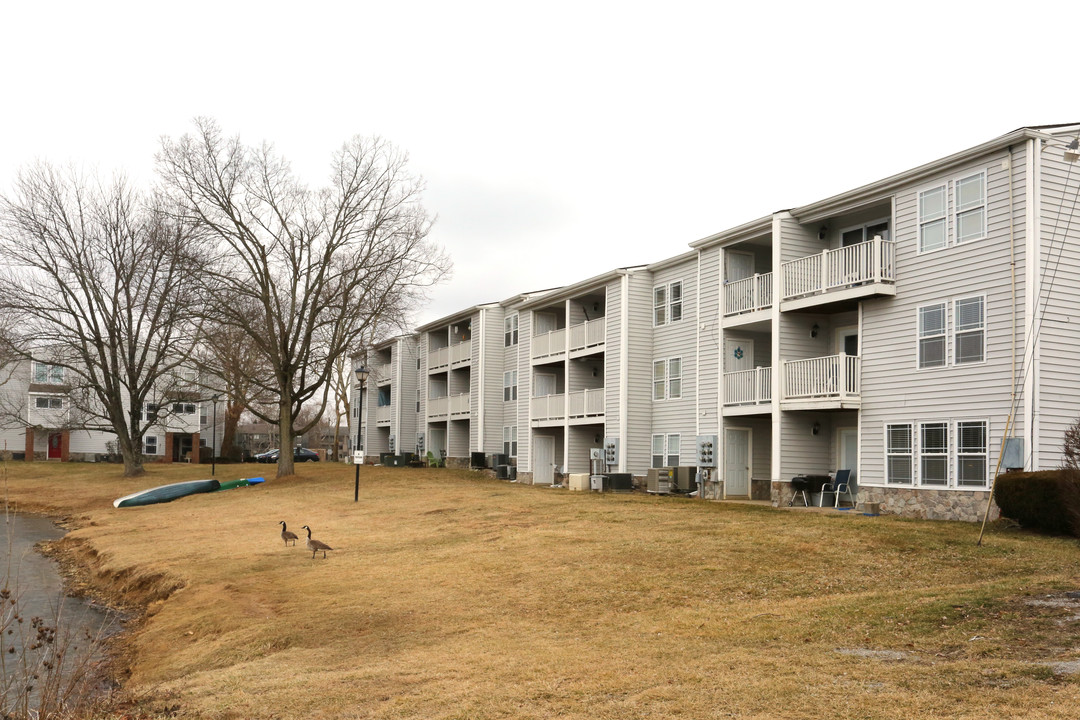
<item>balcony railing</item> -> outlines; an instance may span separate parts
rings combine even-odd
[[[563,420],[566,416],[566,399],[564,394],[554,394],[540,397],[534,397],[530,399],[530,418],[533,420]]]
[[[428,367],[429,371],[448,366],[450,363],[450,347],[444,347],[430,352],[428,358]]]
[[[569,418],[596,417],[605,415],[605,388],[573,391],[568,394]]]
[[[783,362],[784,382],[783,391],[785,400],[826,398],[853,399],[860,397],[860,357],[841,354],[830,356]]]
[[[557,355],[566,352],[566,328],[560,329],[537,335],[532,338],[531,349],[531,357],[534,359]]]
[[[769,272],[724,284],[725,302],[725,315],[732,315],[750,312],[771,307],[773,303],[773,274]]]
[[[873,240],[834,250],[826,250],[821,253],[781,264],[783,300],[787,300],[873,282],[894,283],[895,279],[894,261],[895,253],[895,243],[876,236]]]
[[[570,327],[570,351],[574,351],[598,347],[604,344],[606,340],[606,318],[601,317]]]
[[[760,367],[754,369],[724,373],[724,406],[752,405],[770,403],[772,398],[772,367]]]
[[[376,423],[381,423],[385,422],[389,423],[391,419],[391,406],[387,405],[388,406],[376,406]]]
[[[462,393],[453,395],[434,398],[430,398],[427,403],[427,415],[429,419],[443,418],[466,415],[470,414],[470,401],[468,393]]]
[[[460,343],[450,346],[449,360],[451,365],[467,362],[471,360],[471,342],[465,341]]]

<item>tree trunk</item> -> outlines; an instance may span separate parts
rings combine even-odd
[[[124,466],[124,477],[137,477],[143,475],[145,471],[142,460],[142,456],[140,449],[136,449],[131,439],[125,434],[117,434],[117,445],[122,455]]]
[[[279,432],[280,436],[277,472],[278,477],[294,475],[294,467],[293,444],[294,440],[291,411],[291,397],[282,396],[279,406]]]
[[[331,454],[331,459],[336,463],[339,459],[339,451],[340,429],[340,418],[336,419],[333,437],[333,444]]]
[[[221,457],[238,460],[243,458],[236,457],[237,453],[237,448],[235,448],[235,438],[236,432],[244,407],[242,403],[229,400],[226,403],[220,452]]]

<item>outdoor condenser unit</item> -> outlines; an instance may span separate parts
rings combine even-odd
[[[647,474],[647,492],[655,494],[669,494],[671,491],[671,487],[674,473],[671,468],[650,468]]]
[[[692,466],[682,466],[671,469],[674,475],[674,487],[680,492],[689,493],[697,490],[696,473],[697,468]]]
[[[501,465],[496,465],[496,479],[510,479],[510,466],[505,464]]]

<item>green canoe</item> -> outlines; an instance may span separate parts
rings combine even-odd
[[[214,479],[183,482],[165,485],[140,491],[117,499],[113,501],[114,508],[129,507],[168,502],[178,498],[193,494],[211,492],[220,488],[220,483]]]

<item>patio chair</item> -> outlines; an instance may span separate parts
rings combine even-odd
[[[433,452],[429,450],[426,455],[427,467],[441,467],[439,460],[437,460]]]
[[[819,499],[819,507],[823,506],[824,498],[826,494],[832,494],[834,497],[833,507],[839,507],[840,497],[847,494],[854,506],[854,493],[851,487],[850,476],[851,471],[847,469],[836,470],[835,477],[821,488]]]

